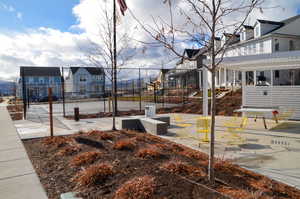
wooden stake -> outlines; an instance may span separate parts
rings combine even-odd
[[[48,88],[48,96],[49,108],[49,112],[50,128],[50,134],[52,138],[53,136],[53,113],[52,102],[53,104],[52,99],[53,101],[52,96],[52,88]]]

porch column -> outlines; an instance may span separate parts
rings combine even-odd
[[[233,85],[236,86],[236,70],[233,70]]]
[[[202,70],[199,70],[198,74],[199,76],[198,80],[199,86],[199,91],[203,88],[202,81],[202,76],[201,78],[202,74]]]
[[[246,88],[246,72],[244,71],[242,71],[242,106],[245,106],[245,94],[246,90],[245,92]]]
[[[202,69],[203,83],[203,116],[208,116],[208,73],[207,68],[203,67]]]

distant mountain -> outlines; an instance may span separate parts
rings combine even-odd
[[[3,95],[13,95],[14,93],[15,83],[13,82],[8,81],[0,80],[0,93],[1,97]]]

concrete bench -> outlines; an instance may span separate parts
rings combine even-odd
[[[168,116],[157,116],[150,118],[156,120],[161,121],[167,123],[168,126],[170,126],[170,117]]]
[[[150,133],[156,135],[162,135],[167,134],[168,123],[164,122],[149,118],[141,118],[140,121],[143,127],[145,132]]]
[[[143,129],[143,127],[139,118],[124,118],[122,119],[121,120],[121,129],[125,129],[132,130],[142,131]]]
[[[143,132],[152,133],[150,134],[160,135],[165,134],[167,133],[167,129],[170,124],[170,117],[166,116],[157,116],[152,118],[138,117],[122,118],[121,121],[121,129],[135,130]]]

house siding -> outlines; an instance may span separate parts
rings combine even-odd
[[[245,86],[243,92],[244,92],[243,103],[244,106],[271,106],[290,107],[292,108],[296,111],[291,119],[300,120],[300,86],[281,86],[265,87]],[[268,95],[264,95],[264,91],[268,93]],[[271,115],[267,116],[271,118]]]

